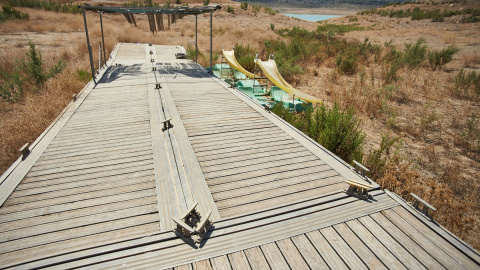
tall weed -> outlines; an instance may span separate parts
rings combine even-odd
[[[17,65],[13,71],[7,71],[2,67],[0,67],[0,80],[2,83],[0,86],[0,97],[6,101],[11,103],[15,103],[23,97],[25,91],[28,89],[35,92],[41,89],[46,80],[54,76],[63,70],[66,64],[63,60],[59,60],[56,64],[49,69],[45,67],[40,53],[36,49],[33,43],[29,42],[29,51],[25,54],[26,58],[17,60]]]

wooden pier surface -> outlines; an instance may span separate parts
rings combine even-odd
[[[0,179],[0,268],[20,268],[155,269],[169,268],[186,269],[480,269],[480,256],[478,252],[406,203],[396,195],[382,190],[374,182],[373,199],[365,200],[346,195],[346,179],[369,182],[355,173],[350,166],[249,98],[189,60],[175,59],[175,53],[185,51],[180,46],[150,46],[146,44],[119,44],[112,53],[107,65],[97,77],[97,84],[90,82],[46,131],[30,146],[31,152],[24,160],[19,159]],[[172,217],[177,217],[197,201],[200,214],[212,211],[213,228],[198,246],[188,244],[174,234]]]

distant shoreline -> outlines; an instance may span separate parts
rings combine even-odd
[[[341,16],[353,15],[361,11],[379,7],[380,6],[360,5],[332,5],[316,6],[302,7],[281,3],[254,2],[247,2],[256,5],[268,6],[279,11],[279,13],[300,14],[328,15],[343,15]]]

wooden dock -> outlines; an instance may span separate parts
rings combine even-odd
[[[367,269],[480,269],[480,253],[413,208],[395,194],[380,190],[378,186],[354,172],[350,166],[275,115],[191,61],[175,58],[175,53],[184,51],[180,46],[150,46],[146,44],[119,44],[112,53],[107,67],[100,71],[98,84],[89,83],[47,130],[30,147],[31,153],[23,160],[19,159],[0,179],[0,268],[66,268],[111,269],[119,268],[148,269],[156,268],[197,269]],[[211,210],[213,225],[206,238],[198,245],[188,244],[174,233],[172,217],[177,217],[196,201],[202,216]],[[364,200],[345,194],[347,179],[371,184],[375,187],[370,193],[374,199]]]

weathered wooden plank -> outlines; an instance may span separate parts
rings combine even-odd
[[[54,215],[45,215],[33,217],[26,218],[21,220],[21,222],[4,222],[0,223],[0,231],[5,232],[13,230],[18,230],[22,228],[38,226],[44,224],[51,223],[68,220],[76,218],[90,216],[96,214],[105,213],[118,210],[129,208],[133,206],[138,206],[145,205],[156,204],[156,196],[149,196],[147,197],[143,197],[137,198],[106,204],[94,206],[86,208],[82,208],[77,210],[67,211],[61,212]]]
[[[306,234],[306,235],[310,241],[314,246],[331,269],[348,269],[348,268],[340,257],[330,245],[321,233],[317,230],[316,230]]]
[[[320,232],[326,240],[332,247],[336,252],[342,259],[345,264],[351,269],[368,269],[364,264],[347,244],[343,240],[339,234],[331,227],[327,227],[320,230]]]
[[[214,221],[220,218],[216,205],[210,192],[199,163],[196,158],[194,150],[192,148],[185,129],[183,125],[171,94],[170,88],[166,85],[163,89],[166,102],[172,117],[172,122],[174,126],[173,131],[174,136],[172,138],[177,146],[178,154],[177,160],[181,163],[176,165],[183,169],[184,176],[182,179],[184,187],[184,194],[189,191],[192,201],[198,202],[198,209],[202,215],[210,211],[212,213],[211,218]]]
[[[393,209],[390,209],[381,213],[385,216],[401,230],[433,257],[447,269],[464,269],[464,266],[458,261],[454,259],[459,257],[456,256],[457,250],[449,250],[449,252],[446,252],[439,247],[428,237],[423,233],[419,231],[409,223],[398,215]]]
[[[49,148],[45,151],[42,157],[58,157],[63,155],[68,156],[79,155],[83,153],[97,150],[106,151],[111,148],[117,146],[122,146],[130,144],[128,143],[134,144],[147,141],[150,139],[150,135],[146,132],[141,132],[144,134],[139,134],[132,138],[128,137],[129,138],[120,138],[113,141],[108,141],[89,144],[72,145],[67,148],[66,146],[55,149]]]
[[[78,177],[66,178],[56,178],[52,179],[44,178],[36,178],[37,181],[28,181],[22,182],[16,190],[16,191],[20,191],[35,194],[37,190],[42,190],[43,187],[48,190],[48,186],[54,185],[58,186],[58,189],[62,189],[62,187],[76,186],[87,185],[90,183],[95,183],[100,181],[104,178],[111,178],[111,181],[119,181],[126,177],[144,176],[149,172],[153,175],[153,165],[146,161],[142,164],[137,164],[137,163],[126,165],[125,168],[121,168],[117,170],[112,170],[104,172],[99,173],[95,173],[87,175],[83,175]]]
[[[147,140],[143,141],[135,142],[129,144],[121,145],[117,145],[107,148],[99,148],[91,150],[78,153],[79,152],[60,154],[56,156],[52,155],[50,156],[46,156],[42,155],[36,163],[34,167],[48,165],[56,164],[60,161],[67,163],[74,161],[87,160],[96,157],[106,152],[128,153],[138,151],[138,149],[151,149],[151,142]]]
[[[449,254],[462,265],[468,269],[473,269],[478,266],[474,261],[463,253],[450,243],[433,231],[423,223],[402,207],[398,207],[393,209],[396,213],[417,229],[420,233],[424,235],[433,243],[438,247],[448,254]]]
[[[107,196],[124,193],[148,189],[152,189],[152,183],[143,183],[130,185],[121,187],[117,187],[96,192],[92,192],[83,194],[77,194],[64,197],[61,197],[44,200],[37,202],[33,202],[15,205],[15,207],[7,207],[7,206],[0,208],[0,213],[9,213],[22,211],[32,209],[36,209],[44,207],[51,207],[55,205],[59,205],[69,203],[71,203],[88,200],[88,199],[101,198]]]
[[[289,183],[268,189],[263,190],[259,189],[256,189],[256,186],[253,186],[248,194],[236,196],[235,192],[228,193],[232,195],[229,197],[222,197],[222,199],[217,199],[216,193],[214,196],[218,209],[222,209],[255,201],[260,201],[272,199],[279,196],[283,196],[312,189],[318,189],[323,187],[327,187],[331,185],[336,185],[339,190],[341,188],[338,185],[341,182],[343,187],[342,178],[338,177],[338,173],[337,175],[327,176],[326,179],[321,179],[321,178],[316,181],[312,181],[296,183]]]
[[[262,139],[256,140],[253,144],[251,139],[245,140],[240,140],[240,139],[235,142],[230,143],[226,144],[218,144],[202,148],[197,148],[194,143],[193,147],[198,156],[202,157],[213,156],[218,156],[219,154],[223,154],[234,153],[243,150],[256,149],[264,147],[262,146],[272,142],[272,138],[266,138]],[[277,145],[282,145],[288,143],[294,144],[296,142],[293,140],[288,138],[276,140]],[[217,141],[221,141],[220,139]]]
[[[130,227],[134,224],[145,224],[156,220],[158,214],[156,210],[143,212],[136,216],[127,217],[122,219],[109,221],[107,222],[96,224],[92,224],[87,226],[65,230],[53,233],[49,233],[11,241],[8,241],[8,245],[2,245],[2,254],[14,251],[61,241],[83,237],[128,227]]]
[[[220,182],[209,181],[209,186],[212,193],[219,193],[219,192],[232,190],[239,187],[246,187],[263,183],[267,184],[274,181],[279,181],[283,179],[294,179],[297,177],[303,177],[307,175],[319,173],[323,172],[328,169],[328,165],[322,164],[320,160],[315,160],[311,162],[300,163],[292,165],[288,165],[277,169],[274,173],[267,173],[263,175],[261,173],[260,175],[247,178],[237,178],[236,180]]]
[[[50,190],[46,192],[24,196],[18,197],[10,197],[8,200],[8,205],[23,204],[33,202],[39,202],[43,200],[47,200],[62,197],[87,193],[93,192],[132,185],[142,184],[147,183],[152,183],[153,175],[148,175],[137,179],[128,178],[123,181],[116,183],[112,181],[104,182],[99,182],[95,184],[86,186],[74,187],[75,188],[57,190],[54,186],[49,186]]]
[[[77,170],[45,175],[29,176],[25,177],[24,182],[30,182],[43,181],[52,179],[67,178],[71,181],[76,181],[79,179],[83,179],[91,177],[95,174],[97,178],[98,177],[115,174],[115,171],[122,168],[128,167],[149,168],[151,165],[151,156],[140,156],[127,160],[125,159],[120,162],[115,163],[104,166],[96,166],[89,168],[78,171]]]
[[[394,269],[406,269],[404,265],[387,249],[383,245],[378,239],[356,220],[352,220],[347,222],[348,227],[354,232],[371,251],[375,253],[378,258],[385,264],[387,268]]]
[[[356,253],[369,269],[387,269],[380,260],[376,257],[375,250],[372,251],[349,229],[345,223],[341,223],[333,226],[337,232],[355,253]]]
[[[229,261],[227,256],[226,255],[222,255],[222,256],[215,257],[210,259],[210,262],[214,270],[231,270],[232,268]]]
[[[112,164],[140,156],[146,156],[144,155],[152,156],[152,150],[147,148],[142,149],[138,149],[124,153],[119,152],[112,152],[101,155],[94,156],[87,160],[83,160],[79,159],[70,161],[66,161],[59,164],[37,165],[33,166],[29,173],[32,176],[46,174],[52,174],[67,171],[77,170],[81,170],[85,168],[90,168],[94,163],[98,166],[103,166],[107,165]],[[104,161],[108,158],[108,162]]]
[[[358,219],[364,227],[365,226],[377,239],[409,269],[425,269],[425,267],[411,254],[394,239],[381,227],[373,220],[369,217],[363,217]]]
[[[276,159],[274,163],[263,163],[251,165],[233,169],[216,171],[212,172],[204,172],[205,176],[210,185],[210,181],[227,177],[238,177],[247,178],[257,174],[259,171],[268,174],[267,170],[275,169],[275,168],[297,163],[312,161],[319,159],[314,156],[310,155],[310,153],[303,153],[298,156],[292,156],[288,158],[284,156],[280,157],[280,159]]]
[[[234,199],[238,197],[251,195],[265,192],[297,186],[303,184],[310,183],[316,187],[337,183],[342,181],[342,179],[333,178],[339,174],[331,169],[324,167],[325,171],[309,171],[302,175],[297,174],[293,174],[294,179],[288,177],[282,174],[279,178],[273,178],[273,181],[258,182],[251,185],[245,185],[245,181],[237,182],[238,189],[224,190],[217,192],[212,191],[217,201],[228,200]],[[299,190],[304,189],[304,187],[298,187]],[[295,188],[290,191],[290,192],[294,192]]]
[[[272,153],[272,155],[257,157],[253,156],[245,159],[240,158],[231,162],[214,164],[216,166],[203,166],[202,168],[205,174],[213,175],[215,172],[224,171],[230,171],[235,173],[238,169],[254,166],[260,166],[264,163],[276,163],[283,160],[293,160],[297,158],[309,157],[309,153],[304,151],[300,151],[303,149],[296,149],[292,150],[288,149],[289,151],[280,152],[278,154]]]
[[[0,212],[4,209],[8,209],[10,212],[0,214],[0,221],[1,223],[30,218],[34,217],[38,217],[40,218],[44,216],[53,215],[64,212],[73,211],[79,209],[87,209],[91,207],[127,200],[146,197],[155,195],[155,190],[149,188],[141,190],[137,191],[133,191],[128,193],[113,194],[113,195],[79,201],[66,204],[60,204],[53,207],[49,206],[39,207],[21,211],[12,210],[13,207],[7,208],[0,208]]]
[[[263,209],[268,209],[272,207],[276,207],[284,205],[290,203],[300,201],[300,200],[313,198],[319,194],[326,194],[337,191],[341,190],[344,186],[340,183],[335,185],[329,185],[329,186],[305,190],[291,194],[283,194],[280,196],[269,198],[265,200],[260,201],[260,200],[251,201],[247,203],[241,205],[224,208],[219,208],[220,213],[223,217],[234,216],[247,213],[251,211],[257,211]]]
[[[43,224],[4,232],[0,232],[0,243],[9,242],[8,246],[10,247],[14,246],[18,239],[32,239],[31,243],[35,243],[34,238],[43,235],[53,235],[58,232],[72,229],[79,228],[93,224],[114,221],[121,219],[133,217],[141,215],[145,215],[153,213],[157,213],[156,205],[149,202],[148,204],[132,206],[133,207],[118,210],[114,210],[103,213],[96,214],[64,220],[57,222]],[[3,252],[9,252],[8,248],[4,248]]]
[[[149,237],[154,233],[159,230],[159,225],[157,220],[151,220],[150,222],[143,224],[137,222],[137,225],[133,227],[128,227],[121,229],[79,238],[71,239],[59,242],[49,243],[44,245],[31,247],[17,251],[0,255],[0,261],[2,261],[2,266],[7,267],[22,266],[22,268],[29,269],[40,266],[45,266],[55,261],[56,256],[62,256],[62,254],[68,254],[72,252],[78,252],[82,250],[92,250],[103,245],[107,245],[118,242],[119,243],[124,243],[132,240],[130,239],[145,239]]]
[[[309,269],[309,267],[294,244],[293,244],[292,240],[288,238],[289,239],[284,239],[276,242],[277,245],[279,249],[282,253],[291,268],[300,269]]]
[[[235,151],[231,152],[231,149],[227,152],[223,151],[213,155],[201,155],[197,156],[198,161],[202,162],[202,167],[215,165],[215,163],[226,163],[230,162],[236,158],[239,160],[244,160],[250,157],[259,157],[273,154],[273,152],[279,149],[286,149],[283,151],[288,151],[289,149],[293,149],[292,142],[287,140],[287,141],[272,142],[268,142],[264,144],[258,146],[252,147],[243,147],[239,148]]]
[[[322,270],[326,269],[330,269],[312,244],[306,236],[305,234],[300,234],[302,235],[295,236],[291,238],[293,242],[311,269],[320,269]]]
[[[255,247],[244,250],[244,252],[250,265],[252,269],[260,269],[258,270],[266,269],[270,269],[270,267],[266,260],[262,251],[259,247]]]
[[[192,264],[194,270],[211,270],[213,269],[211,265],[210,266],[210,262],[207,258],[207,260],[198,261]]]
[[[238,270],[251,269],[251,268],[245,255],[243,251],[239,251],[237,252],[236,252],[228,254],[228,258],[232,267],[233,270]]]
[[[418,245],[403,232],[393,224],[384,216],[380,213],[376,213],[369,216],[376,221],[378,225],[382,227],[386,232],[399,243],[421,263],[428,269],[446,269],[439,263],[422,248]]]
[[[122,256],[120,253],[128,254],[129,258],[119,259],[117,261],[107,262],[100,265],[96,265],[96,268],[105,267],[110,268],[115,265],[124,265],[126,262],[130,267],[134,261],[136,264],[153,267],[156,265],[175,265],[174,261],[179,261],[179,258],[191,258],[193,252],[196,252],[195,256],[199,257],[201,253],[206,254],[210,257],[216,254],[225,254],[225,250],[232,248],[235,250],[242,250],[243,241],[253,246],[260,241],[270,241],[273,239],[283,239],[291,233],[298,233],[298,231],[293,232],[277,227],[269,225],[263,227],[253,224],[243,224],[239,226],[222,228],[222,220],[215,225],[217,229],[213,231],[212,235],[208,241],[208,250],[204,249],[194,250],[183,244],[174,250],[170,249],[166,250],[164,244],[158,244],[156,248],[152,245],[149,246],[150,253],[145,253],[145,248],[139,248],[135,252],[135,248],[113,253],[103,255],[96,258],[90,257],[87,262],[89,263],[106,261],[110,257],[118,258]],[[311,231],[312,223],[305,224],[304,218],[292,218],[295,216],[303,217],[308,211],[303,208],[304,206],[298,205],[300,211],[294,211],[288,210],[288,214],[282,217],[285,223],[281,225],[307,231]],[[323,217],[328,223],[335,222],[331,217],[340,218],[341,215],[335,215],[333,213],[326,213]],[[261,219],[254,223],[271,224],[271,219],[279,220],[277,215],[273,215],[271,218]],[[360,209],[353,208],[354,213],[361,213],[371,206],[360,204]],[[221,235],[228,235],[229,237],[223,241],[213,241],[217,237]],[[82,265],[82,262],[68,263],[68,265]],[[246,231],[253,226],[258,229],[254,231]],[[388,196],[376,196],[380,201]],[[319,209],[315,209],[313,213],[318,213]],[[352,198],[346,197],[346,200],[353,200]],[[161,252],[168,251],[167,255]],[[312,224],[318,224],[315,220]],[[134,256],[137,251],[139,255]],[[238,221],[232,224],[239,224]],[[329,205],[330,209],[334,206]],[[162,257],[162,261],[158,260]],[[63,265],[64,269],[67,265]],[[235,239],[238,241],[231,240]]]
[[[291,269],[279,249],[276,243],[275,242],[262,245],[260,247],[271,269],[276,269],[280,270],[285,269]]]

